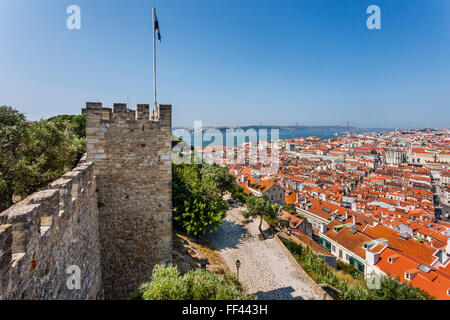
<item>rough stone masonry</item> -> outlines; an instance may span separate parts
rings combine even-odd
[[[58,299],[100,299],[104,298],[101,277],[98,215],[96,185],[96,180],[93,174],[93,163],[86,163],[84,158],[76,168],[42,190],[28,197],[0,214],[0,299],[16,300],[23,299],[51,300]],[[71,275],[70,269],[74,266],[80,270],[79,281],[76,286],[69,286],[68,282]]]
[[[99,209],[99,226],[103,286],[106,299],[119,299],[128,298],[142,282],[148,281],[153,267],[157,263],[166,263],[171,261],[172,243],[172,207],[171,136],[171,105],[160,105],[158,110],[154,110],[154,116],[149,120],[149,105],[138,105],[136,111],[128,110],[125,104],[114,104],[114,110],[103,108],[100,103],[87,103],[86,109],[82,111],[87,115],[87,160],[94,162],[94,174],[97,178]]]
[[[138,105],[136,111],[128,110],[124,104],[114,104],[114,110],[103,108],[100,103],[88,103],[83,112],[87,117],[87,154],[76,168],[42,190],[32,195],[0,214],[0,299],[128,299],[141,283],[148,280],[154,265],[171,261],[172,248],[171,231],[171,106],[161,104],[150,120],[149,105]],[[74,266],[80,269],[79,288],[68,284]]]

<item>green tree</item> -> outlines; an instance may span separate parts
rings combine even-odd
[[[245,289],[234,276],[228,276],[220,275],[201,269],[192,270],[182,276],[176,266],[172,266],[156,265],[153,270],[150,282],[142,284],[137,294],[133,297],[134,299],[155,300],[253,300],[254,296],[247,294]]]
[[[236,184],[235,183],[234,189],[232,193],[232,197],[237,200],[244,204],[246,203],[248,197],[246,193],[245,195],[244,189],[240,186]]]
[[[68,123],[56,121],[42,120],[28,125],[27,139],[23,146],[22,157],[17,161],[16,168],[16,176],[14,180],[14,189],[16,194],[24,197],[62,176],[66,172],[70,171],[74,168],[85,151],[85,139],[77,137],[68,130]]]
[[[81,139],[86,137],[86,116],[84,115],[58,115],[60,116],[53,117],[48,119],[48,121],[62,123],[65,127],[67,129],[78,138]]]
[[[240,186],[236,185],[236,186],[234,189],[232,194],[231,195],[233,198],[244,204],[246,202],[247,202],[248,195],[246,194],[245,194],[244,190],[245,189]]]
[[[43,120],[36,122],[27,122],[25,116],[11,107],[2,106],[0,112],[0,211],[4,210],[13,204],[13,195],[24,197],[36,191],[60,177],[66,172],[72,170],[86,150],[85,141],[85,131],[84,116],[63,116],[55,117],[50,120]]]
[[[232,192],[234,191],[235,185],[236,180],[234,176],[230,174],[227,168],[218,165],[214,163],[214,164],[210,165],[203,166],[201,174],[203,178],[211,179],[216,185],[220,192],[221,196],[227,191]]]
[[[12,198],[14,194],[14,181],[18,174],[17,171],[17,163],[21,156],[23,147],[27,134],[27,123],[24,115],[11,107],[5,106],[1,106],[0,109],[0,187],[0,212],[12,205]]]
[[[272,218],[273,219],[277,217],[277,213],[272,206],[272,205],[266,194],[262,197],[250,196],[247,200],[246,204],[247,210],[243,212],[244,217],[247,219],[251,217],[259,217],[260,219],[259,230],[264,238],[265,238],[262,228],[262,224],[264,217]]]
[[[185,202],[184,211],[176,215],[175,220],[178,223],[185,229],[188,234],[196,236],[203,235],[211,232],[217,229],[222,224],[227,208],[227,203],[220,199],[215,199],[208,202],[202,201],[201,197],[195,197],[192,202]]]
[[[219,188],[211,175],[202,176],[202,167],[207,166],[206,164],[202,165],[188,164],[181,164],[179,165],[173,165],[173,182],[172,186],[173,194],[174,216],[175,222],[189,234],[196,236],[200,236],[217,229],[221,224],[228,208],[226,201],[222,199]]]

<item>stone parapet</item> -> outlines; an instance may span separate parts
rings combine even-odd
[[[42,190],[31,195],[0,214],[0,296],[4,299],[97,299],[103,297],[101,282],[101,276],[98,225],[98,215],[96,189],[96,182],[93,173],[94,163],[86,163],[83,158],[77,167],[62,178],[50,184]],[[66,285],[70,274],[65,273],[70,266],[76,266],[81,270],[80,289],[72,290]]]

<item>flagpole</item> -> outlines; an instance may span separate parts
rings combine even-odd
[[[156,75],[156,39],[155,20],[155,8],[154,5],[152,9],[153,21],[153,65],[154,85],[154,111],[152,112],[157,112],[157,94]]]

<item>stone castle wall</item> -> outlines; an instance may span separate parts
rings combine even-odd
[[[66,174],[43,190],[34,194],[0,214],[0,299],[103,299],[101,277],[96,186],[93,163],[86,163],[83,158],[80,163],[73,171]],[[80,288],[66,285],[74,271],[70,266],[77,266],[80,271]]]
[[[141,282],[148,281],[154,264],[171,262],[172,244],[172,227],[171,184],[172,180],[171,165],[171,106],[161,104],[150,120],[149,105],[138,105],[136,111],[127,109],[126,104],[114,104],[114,110],[103,108],[101,103],[88,103],[83,111],[87,117],[87,160],[94,162],[94,173],[97,178],[99,209],[99,224],[101,248],[101,262],[105,299],[126,299],[137,290]]]
[[[148,281],[154,264],[170,262],[172,254],[171,159],[171,106],[161,105],[149,120],[149,105],[138,105],[137,112],[128,109],[122,104],[114,104],[114,111],[104,107],[99,103],[88,103],[83,111],[87,117],[87,154],[73,171],[0,214],[0,299],[127,299],[143,282]],[[80,270],[80,289],[68,283],[74,275],[74,266]]]

